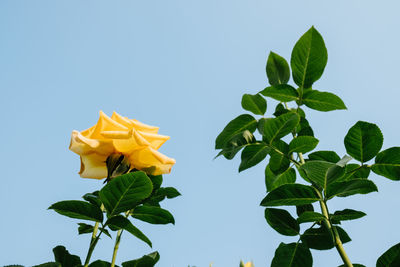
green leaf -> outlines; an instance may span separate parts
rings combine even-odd
[[[254,132],[257,126],[257,121],[253,116],[246,114],[242,114],[234,119],[230,122],[228,124],[218,136],[216,139],[215,144],[215,149],[223,149],[228,143],[232,138],[246,130],[250,131],[252,133]]]
[[[311,136],[297,136],[299,137],[293,139],[289,144],[289,153],[295,152],[302,153],[306,153],[314,149],[317,145],[319,141],[319,140]]]
[[[62,267],[61,263],[57,262],[49,262],[41,264],[37,265],[32,266],[34,267]],[[21,265],[5,265],[7,266],[3,266],[6,267],[25,267]]]
[[[268,207],[271,206],[299,205],[310,204],[319,200],[320,199],[318,195],[315,191],[313,187],[300,184],[285,184],[275,189],[268,194],[262,201],[260,205]]]
[[[153,191],[159,189],[161,187],[163,180],[163,179],[162,175],[152,176],[154,175],[148,175],[148,176],[150,179],[152,183],[153,187]]]
[[[282,57],[275,53],[271,51],[268,57],[266,68],[266,71],[269,82],[272,85],[285,84],[289,81],[290,75],[290,71],[289,66],[286,60]]]
[[[241,104],[243,108],[244,109],[249,111],[257,115],[262,115],[266,112],[267,104],[266,100],[260,95],[258,94],[253,95],[249,94],[244,94],[242,98]]]
[[[326,198],[330,199],[336,196],[341,197],[345,197],[350,196],[356,194],[367,194],[375,191],[377,192],[378,190],[376,186],[372,181],[365,179],[354,179],[352,180],[340,182],[336,182],[328,186],[326,193]]]
[[[65,216],[72,218],[102,222],[103,220],[103,214],[101,210],[98,206],[88,203],[84,201],[72,200],[67,201],[61,201],[54,204],[49,207],[49,209],[53,209],[58,213]]]
[[[333,215],[331,215],[331,220],[341,221],[358,219],[359,218],[364,217],[366,214],[363,212],[350,209],[343,209],[345,210],[335,211]]]
[[[102,204],[99,198],[99,191],[96,191],[92,193],[88,193],[81,197],[85,200],[99,207],[101,207],[101,203]]]
[[[122,266],[125,267],[152,267],[159,261],[160,257],[159,253],[156,251],[157,252],[153,252],[138,259],[125,262],[122,263]]]
[[[166,188],[162,188],[162,190],[165,195],[168,199],[171,199],[177,197],[181,195],[179,191],[176,188],[172,187],[164,187]]]
[[[94,227],[94,226],[83,223],[78,223],[79,227],[78,228],[78,234],[82,234],[93,233]],[[102,230],[104,234],[105,234],[111,238],[111,236],[107,230],[101,227],[99,227],[99,230]]]
[[[363,163],[368,161],[377,155],[381,148],[383,143],[383,136],[380,130],[377,125],[370,123],[362,121],[358,121],[355,125],[350,128],[347,134],[344,139],[344,142],[347,153],[357,160]]]
[[[134,211],[131,217],[153,224],[166,224],[170,223],[174,224],[175,223],[174,218],[170,212],[164,209],[158,207],[150,206],[139,206],[134,209]]]
[[[308,158],[311,160],[320,160],[329,162],[333,163],[337,163],[340,159],[336,152],[332,151],[318,151],[308,154]]]
[[[287,109],[286,109],[282,103],[279,103],[275,108],[275,110],[273,114],[276,118],[277,117],[288,112],[291,112]]]
[[[290,213],[285,210],[281,209],[270,208],[266,208],[265,211],[265,218],[269,225],[280,234],[290,236],[294,236],[299,234],[300,228],[298,223],[290,214]]]
[[[376,267],[396,267],[400,266],[400,243],[394,245],[378,258],[376,265]]]
[[[291,184],[295,182],[296,180],[296,173],[294,169],[292,168],[288,168],[287,170],[280,174],[276,175],[270,170],[269,165],[267,165],[265,171],[265,181],[267,189],[268,192],[273,190],[278,187],[284,184]]]
[[[324,161],[307,161],[306,163],[301,166],[301,167],[305,172],[307,176],[314,184],[318,185],[321,189],[325,189],[327,184],[329,183],[327,173],[328,175],[328,170],[336,164]]]
[[[111,263],[109,262],[104,261],[100,260],[97,260],[95,261],[88,265],[90,266],[87,267],[110,267],[111,265]]]
[[[299,222],[297,223],[315,222],[319,222],[325,219],[325,217],[321,214],[316,212],[310,211],[306,211],[302,213],[297,220]]]
[[[300,120],[300,122],[296,130],[298,136],[310,136],[314,137],[314,133],[313,130],[310,125],[308,121],[308,120],[303,117],[301,117]]]
[[[266,88],[260,92],[263,96],[270,97],[276,100],[283,102],[287,102],[297,100],[299,99],[299,95],[296,89],[293,87],[287,84],[279,84],[281,85],[277,85],[271,86]]]
[[[276,249],[274,257],[271,264],[271,267],[312,267],[313,261],[312,255],[308,247],[303,244],[298,242],[299,243],[289,243],[291,244],[280,243],[279,247]]]
[[[181,195],[178,190],[172,187],[166,187],[164,188],[160,188],[154,191],[150,197],[144,201],[144,205],[156,206],[160,207],[159,202],[163,201],[166,198],[170,199]]]
[[[351,157],[345,156],[335,164],[329,162],[323,161],[308,161],[300,167],[305,171],[305,172],[309,180],[320,188],[326,190],[329,185],[344,176],[345,172],[345,165],[348,161],[352,159]]]
[[[226,145],[219,153],[216,157],[223,155],[226,159],[230,160],[233,159],[236,154],[244,147],[252,143],[253,143],[257,142],[254,136],[250,131],[246,130],[231,139]],[[261,122],[261,118],[259,122]]]
[[[133,172],[113,178],[107,185],[102,188],[99,194],[102,202],[105,208],[108,212],[110,216],[114,215],[130,210],[134,208],[143,200],[149,196],[152,192],[152,183],[148,176],[144,172],[138,171],[137,172]]]
[[[75,255],[70,254],[68,251],[64,246],[56,246],[58,247],[53,248],[53,252],[55,259],[55,261],[60,263],[62,267],[72,267],[81,266],[81,261],[79,257]]]
[[[282,173],[288,169],[290,164],[289,155],[288,156],[289,149],[289,145],[283,141],[281,140],[275,140],[271,146],[275,149],[271,149],[270,156],[269,165],[272,172],[276,175],[278,175]]]
[[[297,42],[294,47],[292,52],[291,59],[291,64],[293,79],[298,86],[302,88],[309,88],[316,81],[320,78],[323,72],[327,62],[327,50],[325,46],[324,41],[322,37],[318,31],[312,26]]]
[[[123,229],[127,231],[139,239],[143,241],[149,245],[152,248],[152,244],[150,240],[137,228],[126,218],[125,217],[120,215],[116,215],[108,219],[106,223],[107,225],[112,226],[118,229]]]
[[[299,216],[305,212],[310,211],[310,212],[314,211],[313,205],[311,204],[307,204],[305,205],[300,205],[296,206],[296,214]]]
[[[379,175],[381,175],[392,180],[400,180],[400,147],[393,147],[388,149],[387,149],[378,153],[378,154],[375,159],[375,164],[372,165],[372,171]]]
[[[78,233],[81,234],[92,233],[94,229],[94,226],[83,223],[78,223],[79,227],[78,228]]]
[[[276,118],[268,120],[264,123],[264,133],[263,135],[270,144],[274,141],[274,140],[279,139],[285,136],[294,130],[297,125],[298,125],[300,118],[298,114],[291,112],[284,114]]]
[[[366,165],[361,166],[358,164],[350,164],[346,165],[346,172],[345,176],[341,179],[339,180],[349,180],[357,178],[363,178],[365,179],[369,177],[370,172],[371,168]]]
[[[326,92],[322,92],[315,90],[310,90],[306,92],[305,92],[302,99],[303,103],[308,107],[315,110],[322,111],[326,112],[327,111],[347,109],[345,105],[341,99],[339,97],[332,93]]]
[[[267,156],[271,149],[269,147],[262,143],[258,144],[253,144],[246,146],[242,152],[241,157],[241,163],[239,167],[239,172],[254,166],[260,162]]]
[[[317,228],[311,228],[305,231],[303,235],[302,234],[301,239],[304,243],[304,244],[310,248],[320,250],[325,250],[330,249],[334,247],[332,236],[329,230],[322,223],[321,227]],[[337,226],[332,226],[335,227],[339,235],[341,241],[344,243],[351,241],[350,237],[347,234],[343,229]]]

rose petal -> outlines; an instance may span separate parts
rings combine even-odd
[[[107,169],[106,162],[105,162],[108,156],[101,155],[94,153],[86,155],[81,155],[81,168],[79,173],[82,178],[102,179],[107,177]]]
[[[144,171],[152,175],[158,175],[163,174],[170,173],[172,167],[175,163],[175,160],[166,156],[150,147],[146,147],[139,150],[132,151],[134,152],[129,156],[129,160],[131,164],[131,167]]]
[[[129,120],[134,124],[134,127],[136,130],[150,133],[154,133],[156,134],[158,133],[159,127],[152,126],[142,123],[137,120],[133,119]]]
[[[117,151],[124,154],[130,154],[135,150],[141,149],[146,146],[150,146],[150,143],[145,140],[137,131],[133,130],[132,134],[131,134],[130,138],[126,139],[115,139],[113,140],[113,144],[116,150]]]
[[[150,143],[151,147],[155,149],[159,149],[166,141],[170,139],[170,137],[168,136],[161,135],[152,133],[148,133],[140,131],[139,130],[140,135]]]
[[[113,120],[129,128],[130,129],[134,128],[133,129],[146,132],[153,133],[157,133],[159,128],[160,127],[151,126],[140,122],[136,120],[132,120],[122,116],[116,112],[114,111],[111,117]]]
[[[132,131],[102,131],[101,134],[104,138],[111,139],[127,139],[131,137],[132,133]]]
[[[71,135],[71,142],[69,148],[72,151],[80,155],[83,155],[95,152],[99,154],[108,155],[114,152],[115,150],[114,148],[111,140],[101,140],[91,139],[84,136],[79,132],[75,130],[74,130]]]
[[[100,111],[100,117],[97,123],[95,128],[88,138],[89,137],[93,139],[104,139],[104,138],[101,134],[101,132],[106,131],[129,131],[129,129],[123,125],[113,120],[104,113],[105,112]]]

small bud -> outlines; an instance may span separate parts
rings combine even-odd
[[[130,164],[128,160],[124,155],[120,154],[112,154],[107,158],[106,162],[107,168],[107,178],[105,182],[107,182],[111,180],[111,179],[126,173],[130,170]]]

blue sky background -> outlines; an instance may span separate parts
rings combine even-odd
[[[114,110],[123,115],[160,127],[160,133],[172,137],[159,151],[177,160],[171,174],[163,176],[165,184],[180,189],[182,197],[165,201],[163,206],[174,214],[177,225],[153,225],[137,222],[137,226],[153,241],[153,248],[161,253],[160,267],[208,266],[213,261],[213,267],[238,266],[239,260],[253,260],[256,267],[269,266],[279,242],[294,242],[296,238],[282,237],[267,225],[259,202],[265,195],[264,164],[238,174],[239,159],[228,161],[222,158],[215,159],[214,140],[227,122],[245,111],[240,108],[241,94],[258,92],[266,86],[265,63],[270,49],[289,60],[292,47],[301,35],[313,25],[321,32],[328,48],[329,60],[323,76],[315,85],[315,89],[334,92],[344,100],[349,110],[323,113],[306,110],[319,142],[318,149],[334,149],[344,156],[343,139],[349,128],[359,119],[379,124],[385,138],[384,148],[399,145],[399,109],[400,87],[398,83],[400,54],[398,1],[326,1],[208,0],[196,1],[180,0],[158,1],[42,1],[2,0],[0,4],[0,103],[2,152],[0,156],[1,181],[0,264],[23,264],[28,266],[52,260],[52,248],[62,243],[72,253],[85,257],[90,236],[77,234],[77,221],[59,215],[47,209],[53,202],[69,199],[78,199],[85,193],[100,189],[102,181],[79,178],[79,157],[68,150],[71,130],[84,130],[95,124],[100,109],[110,115]],[[400,241],[399,226],[400,184],[372,174],[371,178],[378,185],[379,193],[331,201],[330,211],[346,208],[360,209],[369,215],[361,219],[343,223],[343,227],[354,241],[344,245],[352,261],[372,266],[384,251]],[[146,244],[124,234],[118,256],[118,263],[141,256],[152,251]],[[315,266],[337,267],[341,262],[336,250],[313,252]],[[110,261],[114,241],[104,237],[91,258]],[[271,114],[273,104],[270,100],[267,114]]]

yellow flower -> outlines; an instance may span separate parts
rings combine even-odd
[[[254,264],[251,262],[247,262],[245,265],[242,260],[241,262],[240,260],[240,267],[254,267]]]
[[[129,119],[114,112],[110,118],[100,110],[100,117],[96,125],[88,129],[81,132],[75,130],[72,132],[71,141],[69,149],[81,156],[81,168],[79,173],[82,178],[90,178],[101,179],[107,177],[107,173],[106,158],[112,154],[122,154],[128,159],[131,169],[134,168],[144,171],[151,175],[157,175],[170,173],[172,167],[175,163],[175,160],[164,155],[157,151],[163,143],[167,141],[170,137],[157,134],[159,127],[150,126],[133,119]]]

